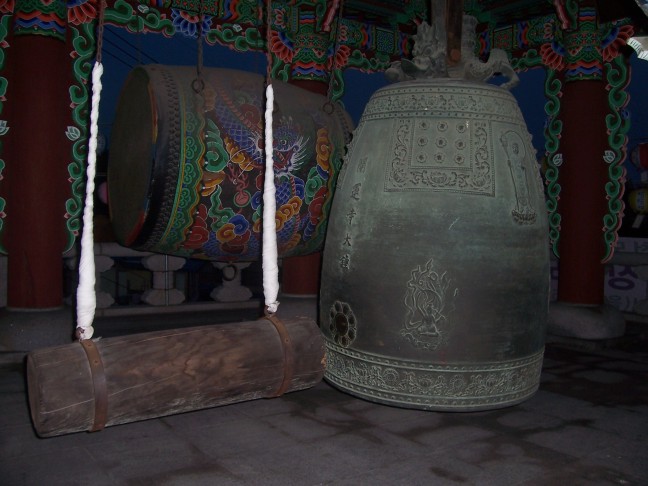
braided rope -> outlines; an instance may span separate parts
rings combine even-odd
[[[92,105],[90,119],[90,135],[88,151],[88,160],[85,204],[83,216],[83,231],[81,239],[81,253],[79,263],[79,283],[77,289],[77,324],[76,335],[79,340],[90,339],[94,332],[93,323],[96,307],[94,245],[93,216],[94,210],[94,203],[93,199],[95,184],[97,143],[98,135],[98,123],[100,96],[102,87],[101,78],[103,71],[102,63],[96,62],[92,72]]]
[[[79,281],[77,289],[77,320],[76,337],[81,341],[92,338],[94,331],[93,324],[96,308],[96,292],[95,288],[96,280],[94,252],[94,231],[93,227],[94,211],[94,200],[98,131],[99,107],[102,87],[101,78],[103,73],[102,56],[102,51],[106,2],[102,0],[99,12],[97,32],[97,52],[94,66],[92,72],[92,89],[90,123],[90,135],[88,147],[88,165],[86,171],[86,191],[83,218],[83,230],[81,240],[81,252],[79,262]]]
[[[268,0],[266,8],[267,22],[267,50],[268,64],[265,115],[264,119],[265,127],[265,163],[262,222],[263,235],[262,240],[262,253],[263,287],[266,309],[268,313],[273,314],[277,311],[279,303],[277,299],[279,290],[278,267],[278,256],[276,230],[276,192],[274,172],[273,147],[273,121],[274,93],[270,75],[272,65],[271,40],[271,0]]]

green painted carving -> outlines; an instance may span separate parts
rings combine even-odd
[[[105,11],[105,23],[125,27],[130,33],[142,32],[161,33],[169,38],[175,33],[175,29],[167,14],[162,14],[158,9],[145,5],[141,4],[136,8],[125,0],[116,0],[112,6]]]
[[[539,67],[543,66],[542,57],[536,49],[531,48],[524,52],[521,57],[511,59],[511,64],[515,71],[523,71],[532,68]]]
[[[327,10],[327,0],[307,0],[300,2],[305,4],[309,3],[313,4],[315,15],[316,22],[314,30],[316,32],[324,30],[324,22]]]
[[[561,187],[558,182],[559,168],[562,163],[562,155],[559,151],[562,126],[559,116],[561,107],[560,102],[562,83],[554,70],[548,69],[545,85],[545,95],[547,99],[545,106],[545,112],[547,116],[547,121],[545,129],[545,139],[546,161],[547,167],[545,172],[546,188],[546,201],[548,213],[550,235],[550,241],[554,254],[559,258],[558,244],[560,232],[561,216],[558,211],[558,203]]]
[[[72,43],[74,51],[73,75],[74,81],[69,90],[74,125],[80,134],[72,147],[72,161],[68,166],[68,172],[70,176],[72,197],[66,201],[66,213],[68,237],[64,252],[70,250],[73,246],[76,238],[79,234],[81,224],[82,202],[84,198],[85,186],[84,178],[87,155],[87,150],[89,102],[89,89],[88,84],[91,74],[92,66],[91,62],[95,51],[94,23],[80,24],[78,29],[74,27],[70,27],[72,34]]]
[[[201,12],[207,15],[213,15],[224,16],[225,14],[223,2],[206,2],[203,0],[165,0],[165,7],[168,7],[181,10],[195,14]]]
[[[343,73],[342,69],[336,69],[331,73],[332,77],[329,96],[330,96],[332,101],[337,101],[342,104],[341,100],[343,96],[345,91],[345,87]]]
[[[602,260],[603,264],[611,259],[618,236],[618,231],[623,215],[624,205],[622,198],[625,175],[625,171],[622,164],[626,157],[627,135],[630,128],[630,118],[624,114],[629,98],[626,89],[630,81],[627,59],[623,56],[617,56],[610,62],[605,64],[605,72],[608,85],[609,95],[608,99],[611,113],[606,116],[606,125],[608,132],[609,150],[605,152],[604,160],[608,165],[609,180],[605,186],[606,196],[608,200],[608,212],[603,219],[604,242],[606,250]]]
[[[273,58],[273,65],[271,69],[270,74],[271,78],[283,81],[288,82],[290,78],[290,64],[286,64],[281,61],[281,59]]]
[[[526,28],[524,32],[524,36],[527,42],[526,47],[529,48],[537,48],[548,41],[547,33],[551,32],[554,36],[561,31],[557,25],[557,20],[555,15],[546,15],[533,19],[529,19],[525,24]]]
[[[206,41],[210,44],[220,44],[234,49],[240,52],[245,52],[250,50],[265,51],[265,39],[263,39],[258,29],[254,28],[250,28],[242,29],[239,24],[223,24],[217,29],[212,29],[205,34]]]
[[[572,27],[577,27],[578,18],[579,10],[580,5],[579,4],[580,0],[563,0],[564,7],[567,19]]]
[[[359,50],[353,50],[347,62],[347,67],[352,68],[356,68],[368,72],[385,71],[390,65],[392,60],[389,55],[377,53],[374,57],[369,58],[363,55],[363,53]]]
[[[3,15],[0,19],[0,72],[4,71],[6,58],[5,55],[5,51],[6,41],[13,16],[11,15]],[[4,77],[0,77],[0,114],[1,116],[4,106],[2,100],[4,100],[7,94],[8,80]],[[4,227],[5,210],[6,202],[4,198],[0,197],[0,237],[2,236]],[[0,159],[0,182],[2,179],[5,166],[4,160]],[[5,254],[7,253],[6,249],[0,239],[0,253]],[[3,144],[0,138],[0,155],[3,150]],[[9,129],[5,127],[2,133],[3,136]],[[6,121],[0,119],[0,123],[4,123],[6,126]]]

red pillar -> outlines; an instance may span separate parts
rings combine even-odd
[[[321,270],[322,256],[320,251],[310,255],[294,257],[287,257],[282,260],[282,278],[281,287],[284,294],[305,296],[312,295],[319,295]],[[317,93],[326,96],[328,89],[328,85],[324,82],[313,80],[296,80],[292,79],[289,83],[311,92]]]
[[[67,165],[70,160],[70,150],[65,134],[66,121],[69,116],[68,73],[70,61],[64,41],[49,36],[24,34],[14,36],[7,51],[8,86],[6,108],[10,130],[5,138],[3,157],[6,163],[4,187],[6,192],[6,213],[5,242],[8,253],[8,308],[35,310],[60,307],[63,302],[63,280],[62,253],[65,246],[65,202],[70,190],[68,180]]]
[[[560,170],[559,182],[561,186],[559,208],[561,216],[561,229],[558,249],[560,254],[559,267],[558,300],[569,304],[604,305],[604,266],[601,262],[605,251],[602,231],[603,217],[607,211],[605,187],[608,180],[607,167],[602,157],[607,146],[607,132],[605,118],[609,111],[606,84],[599,80],[579,80],[568,82],[564,85],[561,103],[563,125],[560,144],[563,160]]]

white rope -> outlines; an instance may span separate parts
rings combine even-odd
[[[265,129],[265,164],[262,223],[263,233],[262,259],[263,279],[263,289],[267,311],[272,314],[276,312],[279,304],[277,298],[279,289],[278,270],[278,255],[276,233],[276,207],[273,154],[273,116],[274,94],[272,85],[269,81],[266,90]]]
[[[93,225],[93,216],[94,208],[93,199],[95,184],[99,107],[101,88],[101,78],[103,71],[102,63],[98,62],[93,66],[92,77],[92,99],[90,119],[90,136],[88,150],[88,165],[86,171],[87,178],[85,204],[83,216],[83,230],[81,240],[81,251],[79,263],[79,283],[77,289],[77,337],[81,340],[90,339],[95,331],[92,325],[94,318],[96,306],[94,246]]]

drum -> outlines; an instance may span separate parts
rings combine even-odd
[[[641,189],[637,189],[630,192],[628,198],[630,208],[634,213],[643,215],[648,213],[648,189],[643,188]]]
[[[635,165],[635,166],[641,170],[648,170],[648,143],[639,143],[634,149],[631,154],[631,160]]]
[[[108,173],[109,208],[114,232],[119,243],[139,250],[220,261],[247,261],[259,259],[261,250],[261,226],[264,156],[264,78],[256,74],[228,69],[204,69],[202,82],[196,82],[196,68],[149,65],[134,68],[122,89],[111,137]],[[304,255],[320,250],[323,244],[331,200],[346,141],[350,130],[350,118],[339,106],[328,103],[324,97],[282,82],[274,81],[275,110],[273,115],[277,242],[280,257]]]

